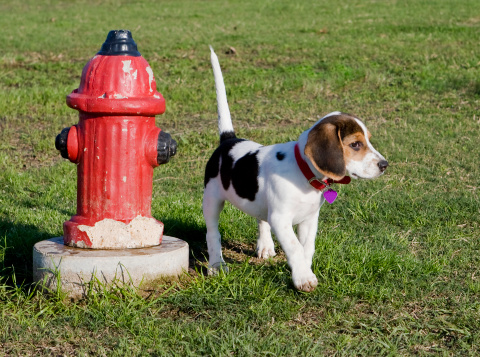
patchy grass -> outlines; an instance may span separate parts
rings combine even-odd
[[[0,350],[7,355],[109,355],[113,356],[214,355],[475,355],[479,354],[480,288],[479,198],[480,62],[477,49],[480,32],[479,3],[473,0],[397,1],[264,1],[96,1],[14,1],[1,3],[2,51],[0,55],[0,317]],[[178,155],[169,163],[155,170],[152,214],[165,223],[166,234],[187,240],[191,248],[190,274],[178,279],[157,281],[137,291],[128,287],[100,288],[84,300],[75,302],[37,293],[32,286],[31,257],[34,242],[61,235],[63,222],[75,213],[76,168],[56,152],[53,141],[62,128],[76,123],[79,115],[65,105],[65,96],[78,87],[83,66],[99,49],[110,29],[128,28],[155,73],[158,89],[167,100],[167,112],[157,118],[157,125],[172,134],[179,144]],[[292,140],[324,114],[334,110],[351,112],[366,120],[376,146],[391,163],[386,175],[375,181],[357,181],[341,189],[336,204],[322,208],[313,267],[320,284],[313,294],[295,292],[283,254],[266,262],[254,257],[256,232],[255,221],[228,205],[222,214],[221,229],[231,274],[207,278],[204,273],[206,249],[201,204],[204,166],[217,144],[215,91],[209,61],[209,43],[215,48],[223,68],[236,133],[265,144]]]

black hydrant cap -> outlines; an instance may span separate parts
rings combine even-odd
[[[133,39],[131,32],[128,30],[113,30],[108,33],[107,37],[100,50],[97,54],[99,55],[112,56],[119,56],[123,55],[128,56],[133,56],[137,57],[142,55],[137,51],[137,46]]]

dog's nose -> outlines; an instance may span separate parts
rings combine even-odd
[[[388,161],[384,160],[381,160],[378,164],[378,166],[381,172],[384,172],[388,166]]]

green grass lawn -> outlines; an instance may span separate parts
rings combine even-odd
[[[184,0],[136,1],[0,1],[0,218],[0,355],[142,356],[203,355],[226,356],[415,355],[480,355],[480,207],[479,203],[480,59],[480,4],[477,0],[295,1],[282,0],[206,1]],[[179,144],[177,156],[169,163],[154,170],[152,215],[165,223],[165,233],[186,240],[191,248],[191,272],[179,280],[162,281],[140,291],[120,287],[93,293],[85,300],[74,302],[37,293],[32,286],[32,246],[38,241],[62,235],[62,224],[76,212],[76,166],[60,157],[53,144],[60,130],[78,122],[78,113],[65,105],[65,96],[78,87],[83,66],[99,49],[110,29],[130,29],[140,51],[154,71],[158,89],[167,101],[167,113],[157,117],[157,125],[171,134]],[[231,274],[212,277],[202,275],[206,252],[205,227],[201,210],[204,166],[218,142],[214,83],[209,60],[209,44],[214,47],[222,64],[236,134],[266,144],[294,140],[324,114],[338,109],[362,117],[373,134],[372,143],[391,163],[385,175],[374,181],[356,181],[340,188],[336,203],[322,207],[313,268],[320,282],[316,290],[310,294],[295,292],[284,256],[263,262],[255,258],[256,222],[228,205],[222,214],[221,229]]]

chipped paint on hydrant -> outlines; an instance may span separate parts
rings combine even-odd
[[[113,219],[106,219],[96,222],[94,226],[82,225],[77,226],[78,230],[86,233],[92,246],[89,248],[106,249],[140,248],[158,245],[162,238],[163,232],[163,224],[152,218],[137,216],[127,224]],[[76,246],[82,248],[88,248],[83,241],[78,241]]]
[[[110,31],[100,51],[84,67],[79,88],[67,96],[67,105],[79,111],[79,123],[69,128],[65,128],[56,138],[56,146],[61,155],[77,165],[77,214],[64,224],[64,244],[69,246],[98,249],[117,249],[146,247],[160,244],[163,236],[163,224],[151,216],[153,168],[167,162],[176,152],[176,141],[155,125],[155,115],[165,113],[165,100],[157,90],[153,72],[148,63],[140,54],[129,30]]]

